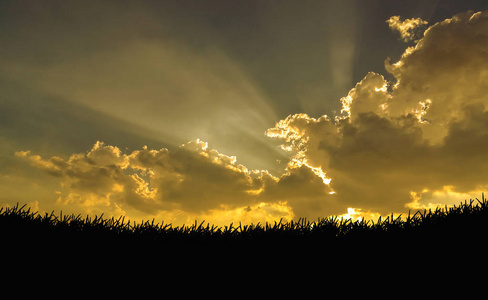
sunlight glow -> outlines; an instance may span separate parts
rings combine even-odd
[[[331,180],[332,179],[327,177],[325,172],[320,168],[322,167],[313,167],[308,164],[305,162],[304,164],[311,169],[314,173],[316,175],[321,178],[323,182],[325,185],[329,185],[331,181]]]
[[[352,220],[350,219],[361,221],[362,219],[361,214],[361,210],[356,208],[349,207],[348,209],[347,207],[347,213],[345,214],[340,215],[337,217],[347,220]]]
[[[383,92],[387,92],[387,89],[388,85],[386,82],[382,87],[378,88],[375,88],[376,93],[377,92],[381,92],[379,91]]]
[[[465,200],[474,199],[482,193],[485,189],[480,186],[480,190],[475,190],[467,193],[455,192],[453,186],[448,185],[439,190],[434,190],[424,189],[420,192],[410,191],[410,194],[412,201],[406,204],[405,207],[411,209],[418,210],[429,209],[444,208],[445,206],[450,207],[453,205],[457,205]]]
[[[342,106],[341,113],[343,114],[345,113],[350,120],[351,114],[351,105],[353,100],[350,94],[349,96],[343,97],[340,100],[342,104]]]
[[[254,196],[258,196],[260,194],[264,191],[264,187],[261,187],[261,188],[253,190],[251,190],[245,191],[249,194]]]
[[[427,120],[422,117],[427,114],[427,110],[429,109],[431,103],[432,103],[431,99],[427,99],[423,102],[419,102],[420,108],[412,111],[413,113],[417,118],[420,123],[429,123],[431,122]]]

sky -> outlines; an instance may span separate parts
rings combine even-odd
[[[270,222],[304,217],[314,220],[332,215],[365,218],[456,204],[488,190],[488,8],[487,1],[462,0],[412,1],[390,0],[292,1],[222,0],[200,1],[8,1],[0,0],[0,191],[0,207],[24,203],[40,211],[113,216],[123,215],[132,219],[154,219],[174,224],[193,223],[195,219],[217,224]]]

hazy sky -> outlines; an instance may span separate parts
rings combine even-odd
[[[0,1],[0,206],[26,202],[42,211],[59,210],[68,213],[124,214],[133,218],[157,218],[179,223],[199,218],[218,223],[237,221],[251,222],[302,217],[313,218],[362,210],[364,214],[382,214],[455,203],[487,190],[488,100],[488,21],[487,1],[403,1],[399,0],[283,1]]]

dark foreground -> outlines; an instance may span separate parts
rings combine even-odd
[[[374,295],[387,290],[402,294],[409,293],[416,295],[421,291],[424,299],[426,289],[432,296],[439,297],[439,288],[429,289],[433,282],[442,282],[446,294],[456,287],[468,291],[465,286],[485,286],[480,282],[488,265],[488,202],[482,195],[482,200],[471,200],[454,207],[413,213],[403,220],[391,217],[373,222],[358,222],[329,218],[311,222],[303,219],[297,222],[219,227],[196,223],[190,226],[178,227],[150,222],[135,224],[122,219],[45,214],[41,215],[21,206],[0,210],[0,239],[1,269],[8,279],[6,287],[19,286],[19,292],[34,283],[49,282],[49,292],[59,287],[78,293],[92,289],[108,288],[110,293],[135,288],[140,292],[152,288],[157,292],[174,290],[181,294],[209,292],[214,296],[226,290],[242,298],[243,293],[255,298],[266,290],[271,295],[291,296],[292,291],[313,294],[335,291],[343,293],[357,292]],[[474,296],[484,291],[471,290]]]
[[[292,253],[308,256],[316,254],[359,253],[369,254],[390,253],[401,253],[414,255],[416,252],[477,250],[485,247],[488,235],[488,202],[482,195],[482,199],[466,201],[455,207],[418,212],[403,219],[390,217],[376,221],[356,221],[344,220],[332,217],[312,222],[302,219],[297,222],[277,222],[273,224],[237,225],[218,227],[198,222],[189,226],[174,227],[169,224],[158,224],[153,221],[136,224],[122,218],[84,217],[71,215],[39,214],[19,205],[11,208],[1,208],[0,213],[0,240],[3,249],[15,249],[35,251],[37,249],[68,249],[77,250],[110,249],[120,251],[141,251],[163,253],[178,253],[188,251],[200,254],[209,253],[265,253],[269,252]]]

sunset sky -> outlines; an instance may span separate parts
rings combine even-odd
[[[221,225],[296,219],[303,217],[314,220],[332,215],[372,217],[458,203],[488,191],[488,2],[467,0],[409,1],[400,0],[282,1],[248,0],[166,1],[8,1],[0,0],[0,206],[27,204],[36,210],[114,216],[124,215],[132,219],[154,219],[179,225],[199,220]]]

